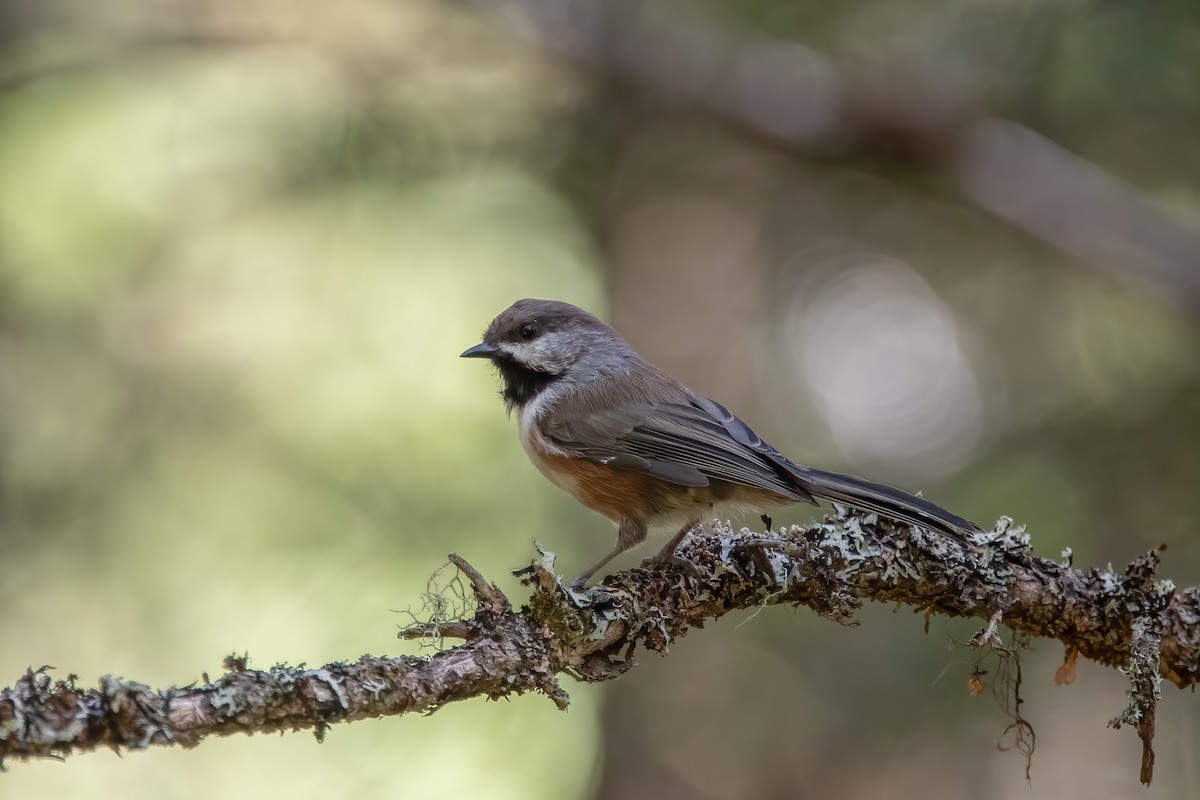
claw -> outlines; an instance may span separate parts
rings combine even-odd
[[[663,565],[674,566],[687,574],[698,582],[702,580],[703,576],[699,568],[691,561],[675,554],[665,555],[661,553],[643,560],[642,566]]]

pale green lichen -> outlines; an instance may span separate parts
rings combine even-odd
[[[222,683],[215,686],[210,701],[214,709],[222,712],[227,716],[233,716],[242,711],[245,705],[241,690],[234,686]]]
[[[598,610],[594,613],[592,618],[593,626],[586,638],[590,641],[599,641],[604,639],[607,634],[610,624],[615,620],[621,619],[624,615],[615,607],[609,607]]]
[[[3,741],[16,734],[19,734],[24,728],[24,720],[18,705],[14,702],[14,717],[0,724],[0,741]]]
[[[300,678],[300,674],[294,669],[285,665],[279,664],[271,668],[270,673],[273,679],[283,688],[289,688],[295,684]]]
[[[339,680],[327,669],[309,670],[305,675],[319,680],[329,687],[338,700],[339,704],[343,710],[348,710],[350,706],[349,698]]]

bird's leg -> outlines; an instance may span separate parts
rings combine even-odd
[[[771,516],[763,513],[760,517],[768,533],[772,531],[773,525],[773,521]]]
[[[652,564],[669,564],[680,568],[697,580],[701,579],[701,573],[694,563],[675,554],[675,550],[692,530],[698,525],[699,520],[692,520],[683,526],[667,543],[658,554],[643,561],[643,565]]]
[[[577,590],[582,589],[593,575],[619,554],[644,541],[647,535],[647,530],[644,524],[627,518],[622,520],[618,529],[616,546],[569,583],[571,589]]]
[[[618,545],[581,573],[569,583],[569,587],[574,590],[578,590],[583,589],[590,578],[599,570],[626,549]]]

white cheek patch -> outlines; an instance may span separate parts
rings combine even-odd
[[[562,339],[564,332],[552,332],[544,335],[530,342],[517,343],[505,342],[498,346],[500,350],[518,363],[532,369],[553,374],[561,374],[567,367],[564,354],[570,348],[565,348]]]
[[[525,359],[524,354],[525,350],[523,346],[519,346],[508,342],[498,344],[498,348],[501,352],[515,360],[523,363]]]

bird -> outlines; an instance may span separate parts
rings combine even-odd
[[[958,539],[969,546],[978,526],[928,501],[892,487],[854,476],[793,463],[722,405],[690,389],[643,359],[614,329],[593,314],[563,301],[526,298],[515,302],[491,321],[478,343],[460,354],[462,358],[488,359],[500,375],[502,397],[510,414],[517,413],[520,441],[531,462],[550,482],[617,525],[616,545],[569,584],[578,590],[617,555],[645,541],[651,529],[672,531],[672,536],[653,561],[675,565],[698,577],[696,566],[676,554],[676,548],[697,525],[719,513],[757,513],[770,530],[770,511],[794,504],[829,500]]]

